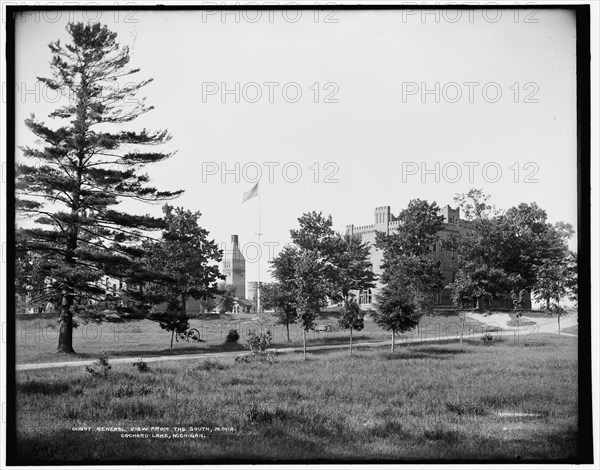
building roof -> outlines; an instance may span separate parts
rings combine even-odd
[[[237,299],[235,300],[238,304],[238,305],[246,307],[252,307],[253,305],[254,304],[250,301],[246,299]]]

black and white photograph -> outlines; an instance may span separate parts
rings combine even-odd
[[[13,467],[116,466],[282,466],[350,464],[380,468],[466,464],[474,468],[544,464],[559,468],[598,468],[598,439],[598,41],[599,5],[592,2],[345,2],[188,2],[184,3],[100,2],[2,2],[2,114],[2,403],[1,464]]]

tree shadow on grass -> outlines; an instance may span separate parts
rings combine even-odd
[[[107,354],[109,358],[134,357],[145,358],[165,356],[196,355],[203,354],[210,354],[220,352],[239,352],[247,350],[242,345],[233,343],[234,344],[226,344],[194,346],[177,347],[173,349],[151,350],[130,350],[87,352],[73,354],[56,354],[51,356],[52,362],[63,361],[78,361],[96,359],[103,353]]]
[[[454,356],[463,354],[467,354],[471,353],[467,349],[446,347],[424,346],[425,347],[411,348],[405,348],[407,349],[399,348],[394,353],[388,352],[384,357],[389,360],[427,359],[448,359]]]

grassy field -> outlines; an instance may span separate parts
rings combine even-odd
[[[17,364],[26,363],[95,359],[103,351],[111,357],[126,356],[144,357],[161,355],[244,350],[243,346],[244,338],[249,329],[270,330],[274,338],[273,347],[278,348],[302,345],[302,331],[295,325],[290,326],[290,342],[287,341],[287,333],[284,326],[274,324],[272,315],[208,315],[191,321],[191,326],[199,330],[204,342],[174,342],[174,350],[170,350],[170,332],[161,329],[157,323],[148,320],[132,321],[124,323],[83,324],[74,330],[74,349],[78,352],[76,356],[55,354],[58,334],[56,317],[20,316],[16,326],[16,360]],[[455,313],[423,318],[418,329],[398,339],[399,343],[405,338],[419,337],[448,336],[458,333],[460,319]],[[323,325],[330,324],[333,330],[329,332],[309,332],[308,345],[329,344],[341,344],[349,342],[349,331],[339,329],[337,312],[326,312],[318,319],[318,323]],[[368,315],[365,319],[365,327],[362,331],[353,333],[354,341],[388,340],[391,334],[378,327]],[[224,344],[227,333],[230,329],[237,329],[242,337],[238,345]],[[466,334],[470,331],[483,331],[484,325],[476,321],[469,321],[465,326]]]
[[[564,333],[577,335],[578,333],[578,325],[575,325],[570,327],[561,329],[561,332]]]
[[[142,373],[130,364],[113,366],[106,377],[92,377],[83,367],[19,372],[17,380],[18,457],[23,464],[38,461],[182,460],[195,462],[248,460],[253,461],[375,460],[500,459],[519,461],[574,458],[577,451],[577,338],[540,334],[528,342],[499,341],[485,347],[480,341],[457,344],[402,345],[394,355],[384,350],[360,350],[351,358],[344,352],[312,354],[306,362],[297,354],[279,354],[277,364],[220,362],[199,360],[153,363],[150,372]],[[115,431],[96,429],[103,426],[123,428]],[[135,431],[135,427],[148,427],[147,431]],[[169,428],[153,432],[150,427]]]

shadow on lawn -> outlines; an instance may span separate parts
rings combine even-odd
[[[464,354],[471,354],[467,349],[447,347],[441,347],[429,346],[414,348],[408,348],[404,349],[400,346],[394,353],[388,352],[384,357],[389,360],[427,359],[436,359],[436,360],[452,358],[454,356]]]
[[[205,353],[230,352],[241,352],[247,350],[240,344],[218,344],[216,345],[210,345],[177,347],[173,349],[151,350],[128,350],[112,351],[108,350],[103,352],[107,354],[109,358],[132,357],[138,357],[142,358],[164,356],[195,355]],[[82,360],[97,359],[102,352],[84,352],[73,355],[59,353],[55,353],[52,357],[53,361],[60,360]]]

